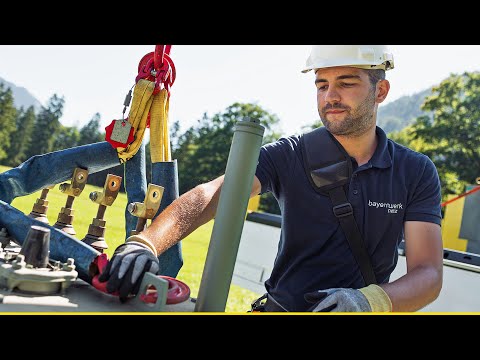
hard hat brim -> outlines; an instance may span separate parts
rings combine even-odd
[[[367,64],[361,65],[355,64],[357,65],[349,64],[336,64],[332,65],[318,64],[305,68],[301,70],[302,73],[306,73],[312,70],[315,72],[319,69],[335,67],[350,67],[370,70],[375,69],[382,69],[386,71],[394,68],[393,63],[394,62],[390,62],[388,65],[384,64],[384,63],[376,65]]]

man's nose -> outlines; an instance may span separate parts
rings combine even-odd
[[[340,102],[341,98],[339,93],[335,87],[333,86],[329,86],[327,91],[325,94],[325,101],[328,103],[332,104]]]

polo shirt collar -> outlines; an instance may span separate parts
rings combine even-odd
[[[376,132],[378,143],[375,151],[370,161],[369,161],[372,166],[379,168],[389,168],[392,164],[392,159],[390,153],[388,149],[388,140],[386,135],[384,131],[380,127],[376,126]]]

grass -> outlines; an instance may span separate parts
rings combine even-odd
[[[182,241],[182,249],[184,264],[176,278],[189,286],[192,296],[197,298],[213,225],[213,220],[197,229]],[[126,194],[120,192],[112,206],[107,207],[104,218],[106,222],[105,239],[108,246],[105,252],[110,259],[117,246],[124,242],[125,236],[125,220],[124,215],[127,202]],[[73,202],[74,215],[73,224],[76,233],[75,238],[82,240],[88,232],[88,227],[97,213],[98,206],[88,198],[91,191],[102,191],[101,188],[87,184],[81,194]],[[231,283],[226,305],[225,312],[244,313],[250,309],[250,303],[261,295]],[[66,204],[67,196],[60,191],[58,185],[49,191],[47,198],[49,202],[47,216],[50,225],[54,224],[61,209]],[[36,199],[40,197],[41,191],[15,199],[11,205],[28,215],[31,211]],[[0,173],[10,169],[0,165]]]

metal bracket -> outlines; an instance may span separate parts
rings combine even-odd
[[[144,276],[141,283],[138,294],[132,299],[132,304],[139,309],[144,311],[148,311],[163,312],[166,304],[167,299],[167,295],[169,286],[168,281],[151,273],[147,272]],[[157,301],[153,304],[145,302],[141,299],[142,295],[147,295],[147,291],[150,286],[154,286],[156,290],[157,294]]]
[[[153,219],[157,212],[160,207],[162,196],[163,198],[164,187],[150,183],[148,186],[146,194],[144,203],[135,202],[128,204],[127,209],[132,215],[138,217],[136,229],[131,231],[130,235],[134,235],[140,233],[144,229],[146,225],[147,219]]]
[[[122,179],[122,177],[111,174],[108,174],[104,185],[103,191],[99,192],[100,191],[95,191],[89,194],[89,198],[94,202],[100,205],[107,206],[111,206],[115,200],[119,192]]]
[[[59,215],[58,213],[57,222],[52,226],[65,232],[70,235],[75,236],[76,232],[72,226],[74,215],[74,209],[72,208],[74,199],[80,195],[84,188],[86,184],[88,175],[88,171],[84,169],[76,167],[74,171],[70,184],[66,183],[62,183],[59,187],[60,191],[68,195],[65,207],[62,207]]]
[[[107,207],[112,205],[116,198],[120,189],[122,177],[111,174],[108,173],[103,190],[102,192],[96,191],[90,193],[89,197],[91,200],[99,205],[96,217],[92,221],[88,228],[88,232],[83,241],[97,250],[102,252],[109,247],[104,239],[106,221],[104,219],[105,212]]]

